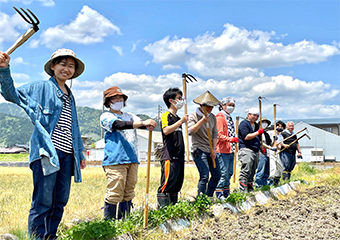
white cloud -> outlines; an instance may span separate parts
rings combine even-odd
[[[142,41],[144,40],[139,40],[137,41],[132,43],[132,47],[131,52],[134,52],[136,49],[138,44]]]
[[[176,69],[180,69],[182,68],[178,65],[166,64],[165,66],[164,64],[162,68],[165,70]]]
[[[69,42],[74,43],[87,45],[104,41],[104,38],[115,33],[121,34],[120,28],[112,23],[112,22],[102,15],[96,11],[92,9],[87,6],[83,6],[81,12],[77,15],[76,19],[71,21],[68,25],[63,25],[63,24],[52,27],[42,32],[40,36],[39,44],[45,45],[47,47],[53,49],[60,47],[65,43]],[[35,47],[37,44],[35,41]]]
[[[12,75],[13,79],[17,79],[16,80],[21,82],[22,80],[26,81],[30,79],[30,76],[26,74],[22,73],[12,73]]]
[[[6,14],[2,12],[0,12],[0,48],[2,48],[4,42],[15,42],[29,27],[29,25],[19,16],[20,15],[15,13],[11,16]]]
[[[55,4],[56,3],[52,0],[39,0],[37,1],[41,2],[43,6],[49,7],[53,7]]]
[[[145,47],[144,50],[153,56],[153,62],[164,66],[171,65],[177,65],[184,62],[190,71],[194,71],[205,77],[230,78],[235,79],[246,76],[257,76],[258,72],[263,68],[287,66],[295,64],[314,63],[325,61],[331,56],[340,54],[338,46],[324,44],[320,45],[312,41],[303,40],[292,44],[284,45],[281,43],[274,43],[271,39],[275,37],[275,32],[265,32],[257,30],[249,31],[245,29],[239,28],[231,24],[224,24],[225,29],[219,37],[212,33],[207,33],[194,39],[186,38],[179,38],[176,36],[172,39],[168,36]]]
[[[18,57],[12,60],[11,61],[12,64],[22,64],[26,65],[30,63],[24,61],[22,57]]]
[[[197,106],[192,100],[203,93],[208,90],[216,97],[220,99],[227,96],[233,96],[236,100],[236,109],[234,115],[246,116],[244,112],[247,108],[258,106],[258,96],[263,96],[267,98],[267,101],[263,101],[262,107],[264,116],[273,119],[273,103],[279,104],[278,111],[278,118],[285,116],[286,118],[327,117],[340,117],[339,104],[328,105],[327,102],[332,101],[337,101],[340,96],[340,88],[320,81],[316,82],[309,82],[298,79],[294,79],[290,76],[279,75],[271,77],[267,76],[260,76],[256,77],[250,76],[234,80],[223,80],[209,79],[205,81],[197,77],[197,82],[191,82],[187,84],[188,113],[194,111]],[[87,106],[101,109],[102,105],[102,92],[106,89],[112,86],[119,86],[129,97],[125,111],[129,111],[135,113],[143,113],[154,117],[157,113],[157,108],[160,104],[164,110],[166,108],[162,98],[163,93],[170,87],[178,87],[182,89],[182,79],[180,74],[175,73],[157,76],[144,75],[136,75],[129,73],[118,72],[107,77],[101,82],[82,81],[74,80],[72,90],[76,97],[78,106]],[[178,113],[183,115],[183,109]],[[217,107],[213,112],[217,113]]]
[[[118,46],[112,46],[112,47],[116,52],[117,50],[117,53],[121,56],[123,56],[123,51],[122,47]]]

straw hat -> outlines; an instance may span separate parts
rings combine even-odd
[[[271,121],[266,118],[267,117],[262,117],[261,120],[262,122],[267,121],[268,122],[268,126],[272,125],[271,124]],[[260,121],[259,120],[259,122],[260,122]]]
[[[44,69],[47,74],[51,76],[55,75],[54,74],[53,70],[51,69],[51,65],[52,61],[58,57],[63,56],[68,56],[73,58],[77,63],[77,67],[74,74],[71,78],[75,78],[80,76],[83,72],[85,68],[85,66],[83,62],[79,59],[77,58],[75,54],[72,50],[63,48],[64,49],[59,49],[52,54],[51,59],[46,62],[44,66]]]
[[[220,101],[215,97],[208,91],[206,91],[206,92],[194,99],[193,102],[197,104],[209,106],[216,106],[220,104]]]

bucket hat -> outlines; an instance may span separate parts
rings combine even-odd
[[[83,62],[79,59],[77,58],[75,54],[72,50],[63,48],[64,49],[59,49],[52,54],[51,59],[46,62],[44,66],[44,69],[47,74],[51,76],[55,75],[54,74],[53,70],[51,69],[51,65],[52,61],[58,57],[63,56],[68,56],[74,58],[74,59],[77,63],[77,67],[75,70],[74,75],[70,78],[75,78],[80,76],[83,72],[85,68],[85,66]]]
[[[206,91],[206,92],[194,99],[193,102],[197,104],[209,106],[216,106],[220,104],[220,101],[215,97],[208,91]]]
[[[262,122],[267,121],[268,122],[268,126],[272,125],[271,124],[271,121],[265,117],[262,117],[261,120]],[[259,120],[259,122],[260,122],[260,121]]]
[[[114,96],[119,95],[123,96],[125,102],[128,98],[128,96],[124,94],[122,90],[117,86],[114,86],[109,88],[104,91],[104,105],[107,105],[107,102],[109,98]]]

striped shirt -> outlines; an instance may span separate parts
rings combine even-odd
[[[60,150],[66,153],[73,153],[72,132],[72,113],[70,103],[70,99],[68,95],[64,94],[62,98],[63,102],[63,106],[61,114],[56,126],[52,134],[52,135],[51,139],[56,149]]]

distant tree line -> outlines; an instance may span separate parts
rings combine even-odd
[[[26,114],[21,108],[14,104],[10,103],[0,103],[0,146],[6,147],[16,144],[29,144],[30,137],[34,128],[32,123]],[[77,107],[78,118],[81,134],[92,138],[88,140],[90,144],[91,143],[99,140],[101,135],[101,130],[99,124],[99,119],[102,111],[97,109],[86,107]],[[144,114],[137,114],[140,118],[144,120],[150,118],[150,117]],[[158,127],[154,130],[158,131],[161,129],[158,122]]]

